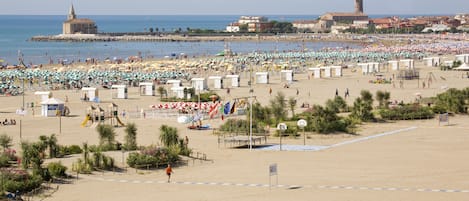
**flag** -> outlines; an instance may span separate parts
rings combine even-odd
[[[210,107],[209,114],[211,120],[215,115],[217,115],[219,110],[218,108],[220,105],[220,103],[214,103],[216,104],[212,104]]]
[[[230,114],[233,114],[235,112],[236,102],[237,101],[234,101],[230,111]]]
[[[225,104],[224,109],[224,114],[227,115],[230,113],[230,102],[229,101]]]

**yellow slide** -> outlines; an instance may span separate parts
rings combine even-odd
[[[85,120],[81,123],[81,127],[85,127],[90,119],[90,117],[88,114],[85,118]]]
[[[124,126],[126,125],[121,121],[119,117],[115,116],[117,117],[115,117],[117,121],[119,124],[119,125]]]

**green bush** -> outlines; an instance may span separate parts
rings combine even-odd
[[[249,130],[249,126],[250,122],[248,120],[240,119],[228,119],[224,124],[220,126],[220,131],[223,131],[233,133],[244,134],[248,135],[250,131]],[[252,130],[253,133],[264,133],[266,132],[263,128],[264,123],[258,122],[253,121]]]
[[[17,192],[23,193],[31,191],[37,188],[41,185],[43,181],[40,175],[34,175],[32,176],[25,174],[18,175],[13,173],[14,174],[10,173],[5,174],[4,172],[3,190],[9,192],[14,192],[19,191]]]
[[[67,167],[66,167],[59,162],[53,162],[48,164],[47,168],[52,177],[65,177],[66,175],[66,173]]]
[[[440,114],[447,113],[447,109],[444,107],[440,105],[436,105],[431,108],[434,113],[436,114]]]
[[[78,159],[77,161],[72,164],[72,171],[79,173],[86,174],[91,174],[91,173],[93,170],[93,168],[91,164],[81,159]]]
[[[178,154],[181,152],[180,148],[175,145],[170,148],[162,148],[154,146],[150,146],[143,149],[138,153],[130,153],[127,159],[127,163],[130,167],[137,168],[142,168],[147,167],[156,168],[160,165],[169,163],[173,163],[178,162],[179,158]]]
[[[63,156],[75,154],[81,154],[83,151],[80,146],[76,145],[71,145],[69,146],[59,146],[59,156]]]
[[[379,113],[382,119],[389,120],[404,120],[423,119],[429,119],[434,118],[434,113],[431,108],[427,107],[423,107],[419,105],[405,105],[405,106],[393,108],[391,109],[383,109],[379,111]]]

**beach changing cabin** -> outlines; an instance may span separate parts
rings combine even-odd
[[[141,96],[154,96],[155,94],[155,88],[154,83],[150,82],[141,82],[143,83],[139,83],[140,91],[139,89],[140,95]]]
[[[393,71],[398,71],[399,69],[399,61],[392,60],[394,61],[388,61],[389,65],[390,64]]]
[[[333,66],[330,68],[334,69],[335,75],[337,77],[342,77],[342,66]]]
[[[173,87],[171,88],[172,94],[174,97],[182,99],[184,98],[184,87],[178,86],[177,87]]]
[[[293,81],[293,71],[291,70],[281,70],[281,81],[285,81],[289,83],[292,83]]]
[[[97,88],[91,87],[83,87],[82,90],[81,100],[86,101],[99,102],[99,94]]]
[[[332,77],[332,68],[330,67],[321,67],[320,69],[324,71],[324,77],[328,78]]]
[[[65,107],[64,105],[64,101],[54,98],[50,98],[45,101],[41,102],[41,116],[48,117],[54,117],[58,116],[63,115]]]
[[[460,55],[456,55],[455,58],[456,56],[456,61],[461,61],[463,63],[469,63],[469,54],[462,54]]]
[[[368,63],[361,63],[356,65],[360,66],[361,70],[362,70],[362,74],[365,75],[369,74],[373,72],[371,68],[370,69],[370,64]]]
[[[268,72],[258,72],[254,75],[256,75],[256,84],[269,84],[269,76]]]
[[[35,102],[37,103],[40,103],[46,101],[50,98],[52,98],[52,93],[49,91],[37,91],[33,94],[36,95],[38,98],[39,96],[39,101]]]
[[[226,78],[229,78],[231,81],[231,87],[240,87],[240,76],[238,75],[226,75]]]
[[[207,86],[207,82],[205,78],[193,78],[191,79],[192,83],[192,87],[197,91],[202,91],[208,88]]]
[[[409,70],[413,70],[414,68],[415,63],[413,59],[404,59],[406,60],[400,60],[400,62],[404,65],[402,66]]]
[[[181,80],[169,80],[165,83],[170,84],[172,84],[172,87],[180,87],[181,85]]]
[[[380,64],[376,62],[372,62],[374,63],[369,63],[369,65],[371,72],[375,73],[379,73],[380,71]]]
[[[435,67],[439,65],[440,63],[440,58],[438,57],[428,57],[430,58],[426,58],[422,59],[425,61],[426,66],[431,67]]]
[[[127,99],[128,97],[128,90],[126,85],[112,85],[111,88],[111,97],[114,99]]]
[[[222,89],[224,88],[223,81],[223,77],[221,76],[209,76],[208,79],[211,80],[211,81],[213,85],[212,85],[214,89]]]
[[[317,79],[321,78],[321,69],[319,68],[310,68],[307,70],[312,71],[313,77]]]

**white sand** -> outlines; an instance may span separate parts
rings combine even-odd
[[[72,184],[60,185],[59,190],[46,200],[98,200],[102,201],[149,200],[350,200],[469,200],[469,192],[429,192],[443,190],[469,190],[469,163],[466,159],[469,152],[467,148],[469,125],[467,116],[450,117],[451,126],[438,126],[437,120],[422,120],[376,124],[370,123],[360,126],[359,136],[344,135],[326,136],[311,134],[311,138],[307,139],[307,145],[330,145],[354,139],[409,127],[418,127],[413,130],[333,148],[315,152],[289,151],[253,151],[218,147],[216,136],[212,135],[212,131],[189,131],[184,125],[176,123],[176,119],[124,119],[123,122],[133,122],[137,123],[139,145],[158,144],[158,128],[163,124],[179,127],[180,136],[188,136],[190,140],[189,146],[196,152],[206,153],[213,162],[190,162],[188,166],[175,168],[171,184],[164,183],[166,176],[162,170],[136,172],[133,168],[122,174],[118,174],[109,172],[83,176]],[[444,72],[419,65],[421,69],[421,77],[425,78],[431,70],[439,80],[433,82],[430,89],[417,88],[417,81],[405,81],[405,89],[393,88],[391,84],[370,84],[367,80],[376,79],[372,76],[363,76],[358,72],[352,73],[349,69],[344,71],[344,76],[340,78],[308,80],[306,74],[294,75],[297,80],[289,89],[284,89],[276,76],[271,76],[273,85],[256,85],[254,90],[258,100],[264,105],[270,100],[269,87],[273,89],[272,97],[280,90],[288,96],[296,96],[296,88],[301,92],[297,98],[299,105],[304,102],[323,105],[327,99],[333,98],[336,87],[342,97],[346,87],[350,90],[349,105],[357,97],[362,89],[370,90],[374,95],[377,90],[385,90],[391,92],[391,99],[406,102],[414,101],[416,92],[420,92],[424,98],[443,92],[442,86],[461,88],[466,87],[468,79],[461,79],[461,72]],[[54,97],[62,99],[68,95],[72,117],[62,117],[62,133],[58,135],[59,144],[98,144],[98,137],[95,129],[79,127],[89,103],[82,103],[79,98],[80,94],[73,91],[53,91]],[[0,118],[11,117],[22,121],[22,140],[36,141],[39,135],[48,135],[59,132],[59,118],[49,118],[34,116],[18,117],[12,113],[21,106],[22,96],[16,97],[1,97]],[[119,104],[119,109],[129,111],[144,108],[159,101],[159,97],[139,97],[136,88],[130,88],[128,100],[111,100],[109,90],[100,90],[101,101]],[[258,184],[269,185],[268,166],[277,162],[279,172],[278,183],[285,186],[272,188],[248,186]],[[13,137],[16,149],[18,149],[20,126],[0,126],[0,133],[4,132]],[[231,89],[231,97],[248,96],[247,79],[242,79],[243,88]],[[303,137],[295,139],[287,138],[283,140],[285,144],[303,144]],[[122,165],[121,152],[108,153],[114,156],[118,165]],[[122,142],[124,135],[123,128],[117,128],[117,140]],[[216,126],[222,123],[220,118],[203,122]],[[36,98],[28,91],[24,100],[29,103]],[[226,100],[230,100],[225,90],[217,91]],[[75,158],[61,159],[64,164],[70,165]],[[278,138],[271,137],[269,143],[278,143]],[[292,185],[298,185],[299,189],[288,189]],[[393,72],[383,73],[388,79]],[[108,103],[100,103],[105,110]],[[446,82],[438,78],[444,75]],[[271,177],[274,183],[277,178]],[[297,108],[297,114],[302,109]]]

